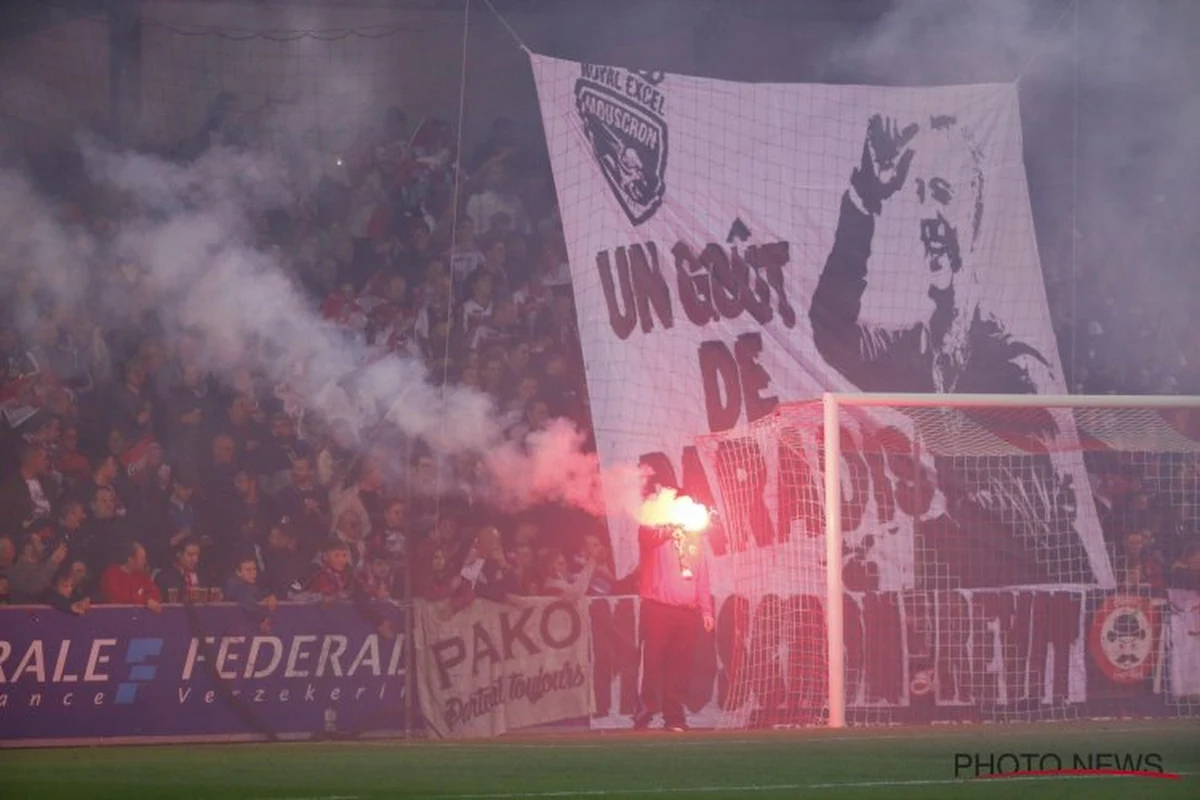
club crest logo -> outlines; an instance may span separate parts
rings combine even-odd
[[[668,150],[667,126],[663,115],[665,99],[658,86],[665,79],[662,72],[631,71],[620,68],[584,64],[575,88],[576,105],[586,134],[602,172],[622,209],[632,224],[639,225],[650,219],[661,205],[665,191],[665,174]]]
[[[1133,596],[1110,596],[1094,613],[1090,639],[1090,651],[1097,665],[1110,680],[1119,683],[1132,683],[1148,679],[1152,675],[1155,664],[1159,623],[1157,611],[1149,597]]]

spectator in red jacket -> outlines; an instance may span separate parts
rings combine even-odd
[[[419,571],[419,595],[429,601],[441,601],[453,596],[462,584],[462,578],[453,570],[452,566],[443,549],[438,546],[428,552],[427,559]]]
[[[122,546],[123,561],[112,564],[105,570],[101,578],[101,595],[105,603],[143,606],[153,612],[159,612],[161,608],[161,594],[150,576],[145,548],[139,542],[130,542]]]
[[[92,471],[87,459],[79,450],[79,431],[77,426],[69,425],[63,429],[56,461],[57,470],[68,480],[77,485],[84,485],[90,479]]]
[[[7,572],[14,564],[18,555],[13,537],[7,534],[0,533],[0,571]]]
[[[343,541],[335,539],[329,542],[323,547],[321,557],[321,569],[312,579],[306,588],[307,593],[317,595],[324,601],[329,602],[351,599],[354,595],[356,587],[355,575],[351,565],[350,547]]]
[[[1116,560],[1119,586],[1124,590],[1135,591],[1139,589],[1152,590],[1163,590],[1166,585],[1166,567],[1160,551],[1155,545],[1153,532],[1145,527],[1138,527],[1126,534],[1123,544],[1124,548]]]

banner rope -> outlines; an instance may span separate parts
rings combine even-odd
[[[1058,31],[1062,26],[1068,14],[1074,12],[1075,16],[1075,42],[1076,56],[1078,51],[1078,0],[1068,0],[1058,18],[1050,28],[1051,31]],[[1019,84],[1033,65],[1045,55],[1048,48],[1043,47],[1032,53],[1013,80],[1013,84]]]
[[[446,349],[442,356],[442,372],[439,390],[439,403],[443,404],[450,366],[449,351],[449,338],[454,325],[454,272],[452,264],[454,251],[457,245],[457,232],[460,212],[463,175],[463,131],[465,119],[465,109],[471,0],[464,0],[464,8],[460,74],[460,90],[455,148],[452,203],[450,260],[447,264],[447,277],[449,284],[446,302],[447,318]],[[435,532],[440,526],[442,483],[441,457],[438,457],[435,481]]]
[[[532,54],[532,52],[511,25],[497,10],[494,6],[491,0],[483,0],[484,3],[491,12],[511,36],[519,48],[527,54]]]

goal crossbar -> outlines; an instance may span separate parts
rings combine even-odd
[[[1139,396],[1133,395],[956,394],[882,393],[825,393],[822,397],[826,404],[866,407],[900,407],[927,408],[951,405],[957,408],[1005,407],[1012,408],[1176,408],[1200,407],[1200,396],[1170,395]]]

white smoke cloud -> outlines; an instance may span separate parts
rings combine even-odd
[[[502,507],[513,510],[551,501],[599,515],[614,504],[635,514],[640,498],[641,475],[637,469],[615,470],[602,482],[596,457],[583,451],[585,436],[564,419],[530,435],[523,447],[504,439],[505,423],[490,396],[462,386],[436,386],[422,361],[373,349],[325,320],[272,253],[257,248],[247,216],[284,204],[289,192],[283,171],[270,157],[215,149],[185,165],[142,154],[118,152],[91,138],[80,144],[90,176],[126,201],[111,248],[112,257],[136,265],[169,339],[186,331],[201,333],[200,365],[231,383],[234,371],[253,359],[275,385],[287,383],[306,409],[329,420],[346,419],[367,451],[374,446],[381,429],[391,424],[408,438],[422,440],[439,456],[480,453],[493,496]],[[0,224],[21,234],[3,241],[4,288],[19,287],[29,274],[42,280],[73,268],[72,279],[49,280],[51,289],[66,306],[80,300],[78,267],[71,233],[61,226],[27,181],[14,174],[0,173]],[[103,295],[103,317],[128,317],[129,294]]]
[[[869,26],[846,29],[846,36],[825,54],[837,69],[847,71],[867,82],[886,84],[936,85],[948,83],[1001,82],[1014,80],[1029,70],[1043,71],[1048,64],[1061,67],[1060,61],[1073,53],[1071,2],[1051,3],[1020,0],[981,4],[967,4],[950,0],[899,0]]]
[[[555,502],[599,516],[610,509],[619,509],[634,519],[641,505],[646,473],[634,465],[620,466],[601,471],[596,454],[583,451],[584,437],[569,421],[559,419],[530,434],[524,452],[511,442],[489,448],[483,462],[494,479],[498,502],[503,506],[513,508],[529,502]]]
[[[0,169],[0,259],[0,288],[6,298],[12,298],[16,319],[8,321],[27,331],[32,329],[35,313],[33,292],[40,285],[53,294],[73,303],[82,297],[82,270],[79,264],[79,255],[90,248],[90,240],[85,236],[73,234],[64,228],[49,204],[39,196],[29,181],[22,174]]]

